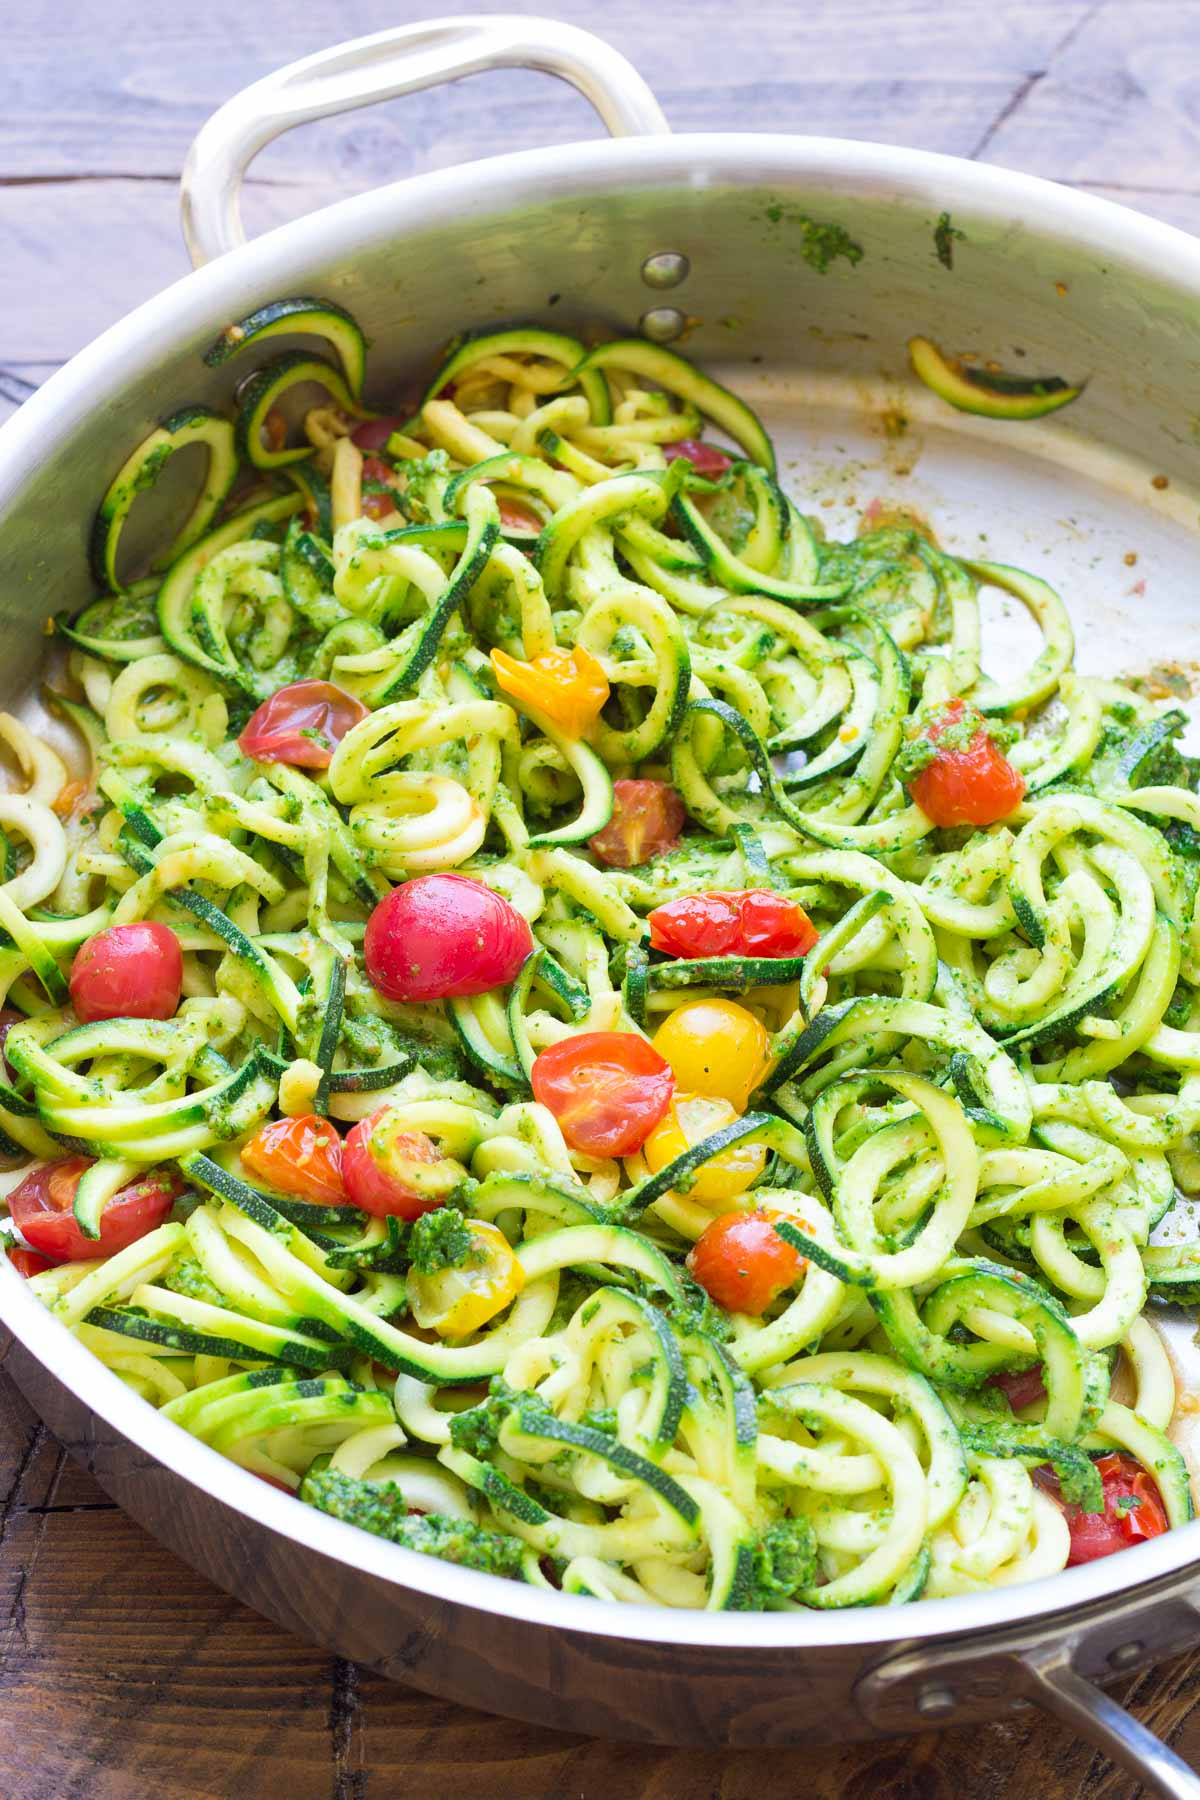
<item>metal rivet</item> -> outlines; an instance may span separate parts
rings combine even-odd
[[[930,1687],[923,1690],[919,1695],[916,1702],[916,1709],[922,1717],[940,1717],[955,1710],[957,1703],[953,1690],[945,1687]]]
[[[1131,1641],[1119,1646],[1110,1652],[1107,1659],[1110,1666],[1115,1669],[1124,1669],[1130,1667],[1145,1655],[1146,1647],[1142,1641]]]
[[[643,282],[652,289],[664,290],[676,287],[685,280],[690,270],[690,261],[684,253],[664,251],[648,256],[642,264],[641,273]]]
[[[686,323],[684,314],[676,307],[665,306],[650,309],[643,314],[639,322],[639,330],[644,337],[655,343],[664,344],[671,342],[681,335]]]

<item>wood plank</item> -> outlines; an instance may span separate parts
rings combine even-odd
[[[589,0],[563,0],[540,9],[555,18],[599,31],[634,62],[660,95],[675,129],[773,129],[875,135],[967,152],[1001,96],[1046,61],[1067,28],[1089,16],[1090,0],[955,1],[952,22],[928,0],[859,0],[851,25],[839,1],[758,0],[752,30],[740,28],[735,13],[714,13],[712,29],[699,29],[696,0],[665,0],[651,8],[632,0],[611,0],[600,15]],[[216,0],[195,14],[115,0],[103,9],[65,9],[51,0],[30,0],[6,29],[6,91],[0,130],[0,178],[96,173],[175,177],[191,137],[207,115],[238,88],[284,62],[357,35],[431,17],[430,0],[315,0],[289,13],[284,34],[273,6],[247,7]],[[546,78],[503,74],[410,98],[372,115],[291,134],[271,155],[270,172],[374,180],[460,159],[465,126],[476,154],[504,144],[493,132],[503,106],[516,103],[504,134],[511,145],[560,140],[587,131],[588,107]],[[472,13],[510,12],[505,0],[483,0]],[[131,46],[131,56],[112,57],[113,43]],[[339,146],[330,168],[328,144]]]

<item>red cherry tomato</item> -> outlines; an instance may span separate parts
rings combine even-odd
[[[541,1051],[533,1063],[531,1079],[534,1097],[554,1114],[570,1147],[586,1154],[602,1157],[623,1157],[637,1151],[666,1114],[674,1092],[675,1078],[667,1062],[647,1041],[634,1033],[594,1032],[567,1037]]]
[[[1158,1487],[1145,1467],[1129,1455],[1114,1452],[1099,1458],[1096,1465],[1103,1487],[1104,1511],[1090,1514],[1073,1505],[1063,1505],[1071,1538],[1068,1567],[1096,1560],[1164,1533],[1169,1525]],[[1058,1485],[1041,1470],[1037,1471],[1041,1484],[1053,1492]]]
[[[360,449],[366,452],[375,451],[386,445],[388,438],[404,424],[405,420],[401,415],[386,415],[379,418],[368,420],[358,424],[351,434],[353,443]]]
[[[707,479],[718,479],[732,467],[732,458],[714,446],[698,439],[683,439],[663,445],[663,453],[669,463],[679,458],[685,458],[691,462],[697,474]]]
[[[982,717],[978,715],[978,728],[963,747],[940,749],[930,763],[908,785],[911,798],[939,828],[963,825],[986,826],[1007,817],[1020,802],[1026,791],[1025,781],[988,736]],[[971,724],[962,699],[949,701],[923,733],[934,744],[948,731]]]
[[[524,535],[535,535],[541,532],[543,522],[536,513],[518,501],[498,498],[498,507],[502,529],[506,532]]]
[[[687,1268],[715,1302],[730,1311],[761,1316],[782,1291],[794,1283],[805,1266],[805,1259],[779,1236],[769,1218],[759,1212],[734,1212],[720,1216],[707,1226],[687,1256]]]
[[[86,1238],[71,1213],[80,1177],[95,1159],[72,1157],[36,1167],[8,1197],[9,1212],[21,1234],[34,1249],[56,1262],[108,1258],[150,1232],[165,1220],[183,1184],[171,1169],[152,1169],[115,1195],[102,1211],[99,1240]]]
[[[49,1259],[20,1245],[10,1244],[7,1250],[7,1257],[19,1274],[26,1279],[45,1272],[55,1266]]]
[[[393,1109],[384,1107],[354,1125],[345,1140],[342,1156],[342,1171],[347,1193],[353,1205],[375,1216],[394,1215],[411,1221],[443,1204],[443,1198],[423,1195],[405,1178],[403,1164],[432,1165],[442,1160],[440,1151],[430,1138],[422,1132],[387,1131],[388,1120],[395,1116]]]
[[[183,971],[181,950],[176,936],[166,925],[149,920],[107,928],[84,942],[74,959],[69,985],[72,1003],[78,1019],[85,1023],[116,1018],[167,1019],[173,1017],[180,1003]]]
[[[246,1168],[280,1192],[327,1205],[347,1204],[347,1197],[342,1176],[342,1142],[336,1127],[315,1114],[273,1120],[262,1127],[241,1150],[241,1159]]]
[[[285,685],[257,708],[237,739],[240,750],[252,760],[284,763],[303,768],[327,768],[339,743],[355,725],[367,716],[369,710],[361,701],[328,681],[306,680]]]
[[[528,922],[505,899],[481,884],[453,873],[413,877],[379,901],[368,921],[363,944],[367,976],[376,990],[392,1000],[419,1001],[475,995],[511,983],[534,946]]]
[[[803,909],[782,895],[769,890],[754,889],[737,892],[716,892],[680,897],[650,912],[651,947],[679,957],[748,956],[773,958],[806,954],[818,940],[818,933]]]
[[[614,809],[609,823],[589,841],[589,847],[598,860],[609,866],[625,868],[632,867],[677,847],[687,816],[682,799],[670,784],[652,779],[621,779],[614,782]]]
[[[985,1385],[998,1389],[1005,1394],[1013,1411],[1017,1412],[1046,1397],[1042,1365],[1038,1364],[1028,1370],[1016,1372],[1000,1372],[989,1377]]]

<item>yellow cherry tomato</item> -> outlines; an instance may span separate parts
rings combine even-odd
[[[652,1173],[658,1173],[674,1159],[739,1118],[739,1110],[724,1098],[678,1092],[665,1116],[646,1141],[642,1152]],[[740,1142],[722,1151],[700,1167],[686,1193],[688,1198],[707,1205],[724,1204],[743,1194],[764,1171],[767,1155],[766,1147],[754,1142]]]
[[[505,1308],[521,1290],[525,1282],[524,1272],[502,1232],[490,1223],[469,1219],[465,1221],[471,1233],[471,1249],[464,1264],[424,1275],[410,1270],[407,1281],[408,1303],[418,1325],[447,1338],[462,1338],[474,1332]]]
[[[569,650],[558,646],[525,663],[496,648],[489,653],[498,686],[507,695],[545,714],[572,737],[580,737],[595,720],[609,696],[610,688],[602,665],[580,646]]]
[[[653,1038],[653,1046],[672,1068],[679,1088],[685,1092],[725,1099],[740,1113],[746,1110],[751,1092],[760,1081],[768,1062],[768,1032],[752,1012],[728,999],[714,998],[689,1001],[677,1008],[660,1025]]]

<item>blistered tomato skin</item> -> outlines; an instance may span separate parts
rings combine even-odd
[[[342,1175],[347,1196],[353,1205],[375,1216],[393,1215],[411,1221],[443,1204],[445,1196],[422,1195],[411,1176],[406,1180],[404,1164],[431,1166],[442,1160],[439,1149],[425,1133],[388,1130],[391,1108],[382,1108],[356,1124],[345,1138],[342,1153]]]
[[[240,1153],[243,1166],[280,1192],[325,1205],[348,1204],[342,1173],[342,1141],[334,1125],[316,1115],[302,1115],[272,1121],[262,1127],[243,1147]]]
[[[527,921],[503,897],[477,882],[452,874],[437,874],[412,878],[379,901],[368,921],[363,945],[367,977],[380,994],[397,1001],[422,1001],[471,996],[511,984],[533,949],[533,938]]]
[[[182,955],[176,935],[165,925],[152,921],[143,921],[107,928],[86,941],[76,954],[70,978],[71,1001],[78,1019],[84,1023],[117,1018],[169,1019],[175,1015],[180,1002],[183,973]]]
[[[686,1260],[688,1269],[713,1300],[727,1310],[758,1317],[797,1279],[804,1267],[804,1258],[780,1237],[768,1217],[756,1212],[733,1212],[714,1219],[694,1245]]]
[[[284,763],[292,766],[321,769],[329,767],[339,743],[368,713],[368,708],[357,698],[329,681],[307,680],[286,685],[262,703],[252,715],[236,741],[243,754],[255,761]]]
[[[1026,784],[1018,770],[1011,765],[988,734],[982,721],[965,746],[940,748],[926,767],[907,784],[913,801],[940,828],[968,825],[982,828],[1008,817],[1025,796]],[[960,730],[966,711],[962,700],[952,700],[929,725],[924,734],[935,746],[946,732]]]
[[[665,1059],[643,1038],[634,1033],[597,1032],[576,1034],[546,1048],[534,1061],[531,1078],[534,1097],[554,1114],[570,1149],[600,1157],[624,1157],[638,1151],[669,1109],[676,1081]]]
[[[9,1215],[32,1249],[55,1262],[109,1258],[152,1231],[165,1220],[183,1183],[168,1169],[150,1170],[116,1194],[102,1210],[99,1239],[85,1238],[71,1211],[81,1176],[94,1159],[73,1157],[34,1168],[8,1198]]]
[[[681,958],[705,958],[723,956],[787,957],[807,954],[819,936],[804,909],[773,890],[752,889],[731,892],[717,891],[679,897],[650,912],[651,948]]]
[[[634,867],[678,847],[687,816],[682,798],[670,784],[653,779],[621,779],[614,782],[614,807],[610,822],[589,840],[589,847],[596,859],[607,866],[623,868]]]

